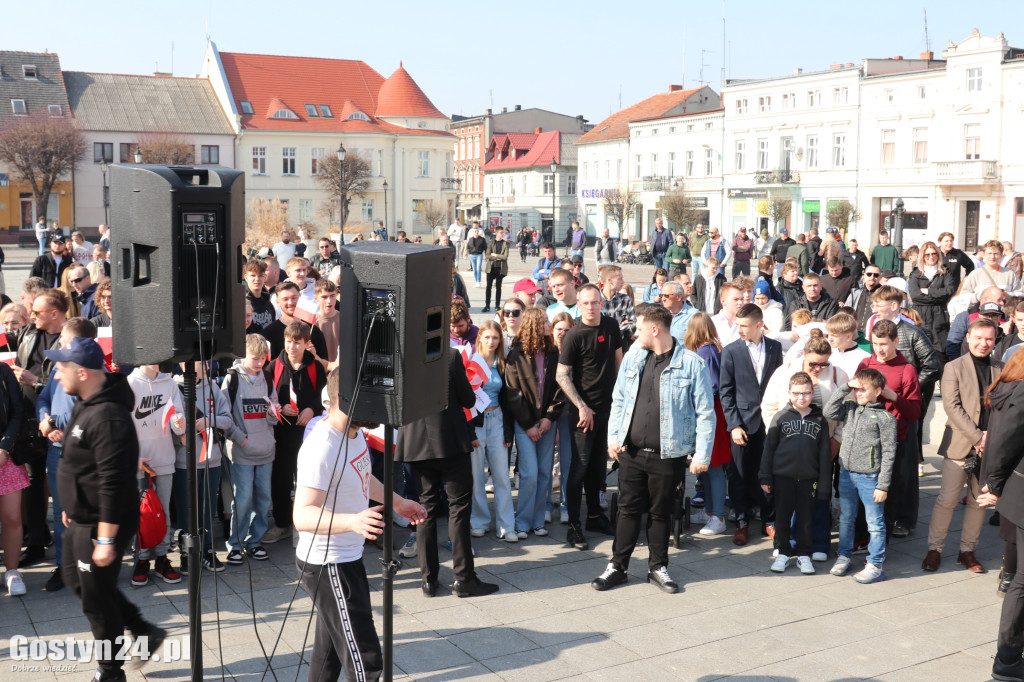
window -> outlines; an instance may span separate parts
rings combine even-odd
[[[94,143],[94,163],[113,163],[113,143],[98,143]]]
[[[841,86],[841,103],[846,105],[849,101],[849,88],[846,86]]]
[[[891,129],[885,129],[881,131],[881,164],[884,166],[890,166],[894,165],[895,159],[895,130]]]
[[[620,182],[622,175],[622,159],[616,159],[616,171],[615,180]]]
[[[973,124],[966,124],[964,136],[965,142],[965,159],[980,159],[980,146],[981,142],[980,131],[980,124],[975,123]]]
[[[254,112],[250,101],[243,101],[245,100],[239,102],[241,113],[244,115],[253,115]]]
[[[641,135],[641,131],[640,129],[636,129],[634,132],[634,136],[640,137],[639,136]]]
[[[924,86],[918,86],[917,90],[919,99],[926,99],[926,87]]]
[[[322,166],[322,161],[325,155],[326,149],[322,147],[313,147],[311,150],[311,174],[315,176],[321,172]]]
[[[838,133],[833,135],[833,168],[841,168],[845,167],[845,133]]]
[[[444,177],[451,177],[452,156],[451,152],[445,152],[445,170]]]
[[[329,105],[323,104],[319,104],[320,116],[327,118],[332,118],[333,114],[331,109]]]
[[[713,176],[713,150],[709,148],[705,148],[705,171],[704,173],[705,177],[709,177]]]
[[[543,177],[543,195],[551,195],[554,191],[554,176],[550,174],[544,174]]]
[[[913,156],[915,164],[927,164],[928,160],[928,128],[915,128],[913,132],[914,139]]]
[[[884,98],[886,103],[894,103],[894,91],[891,89],[885,89],[884,94]]]
[[[635,154],[635,177],[639,179],[642,177],[642,156],[639,154]]]
[[[370,121],[369,117],[364,113],[360,111],[354,111],[348,116],[346,120],[353,120]],[[425,127],[421,121],[420,128]]]
[[[299,116],[289,109],[283,108],[274,112],[269,118],[274,119],[281,119],[298,120]]]
[[[475,136],[473,142],[473,158],[479,158],[480,154],[479,150],[480,144],[480,136]]]
[[[808,108],[813,108],[821,106],[821,89],[816,89],[807,91],[807,104]]]
[[[521,187],[521,193],[524,197],[527,192],[527,174],[523,174],[522,178]]]
[[[693,176],[693,150],[687,150],[685,157],[685,174],[688,178]]]
[[[651,134],[654,135],[658,135],[659,129],[655,128],[656,129],[652,129]]]
[[[134,155],[139,146],[137,143],[120,143],[119,148],[119,157],[120,163],[134,163]]]
[[[62,105],[56,104],[48,104],[48,110],[50,117],[63,117],[63,109]]]
[[[503,176],[499,178],[499,194],[504,196],[505,192],[505,180],[504,176]]]
[[[610,160],[605,160],[605,180],[607,181],[611,179],[611,164]]]
[[[808,168],[818,168],[818,140],[817,136],[808,136],[806,143],[806,157],[807,161],[806,166]]]
[[[577,191],[577,179],[575,175],[569,175],[567,181],[567,194],[571,195],[575,195]]]
[[[748,108],[748,101],[746,98],[736,99],[736,115],[746,115]]]
[[[735,171],[740,172],[744,171],[745,161],[745,140],[737,140],[735,144]]]
[[[430,155],[429,151],[418,151],[417,176],[420,177],[430,177]]]
[[[841,88],[835,87],[833,90],[833,106],[837,106],[841,104]]]
[[[588,174],[587,169],[588,164],[587,162],[583,162],[582,167],[582,177],[583,181],[587,181]],[[595,164],[597,163],[596,161]]]
[[[782,96],[782,108],[784,111],[791,109],[792,102],[789,94],[785,92]]]
[[[658,154],[653,152],[650,156],[650,161],[649,174],[652,176],[658,176]]]
[[[30,80],[37,80],[37,71],[36,66],[32,65],[23,65],[23,74],[25,79]]]
[[[252,147],[252,168],[255,175],[266,175],[266,147]]]
[[[671,134],[675,133],[676,130],[674,126],[670,126],[668,129],[668,133]]]
[[[363,222],[372,222],[374,218],[374,201],[371,199],[364,199],[361,203],[361,214]]]
[[[219,165],[219,145],[201,145],[201,164]]]
[[[296,148],[292,147],[282,147],[282,173],[285,175],[296,175]]]
[[[759,113],[767,113],[771,111],[771,96],[760,96],[759,99]]]
[[[675,152],[669,152],[668,156],[667,177],[671,178],[675,176]]]
[[[768,140],[763,138],[758,140],[758,170],[768,170]]]
[[[300,199],[298,203],[298,217],[300,223],[307,223],[312,221],[313,205],[313,200],[309,199]]]
[[[967,88],[968,92],[979,92],[982,88],[982,68],[972,68],[967,70]]]
[[[693,124],[688,124],[686,128],[687,133],[688,132],[692,132],[694,129],[694,128]]]
[[[11,102],[14,115],[19,116],[28,116],[27,106],[24,99],[12,99]]]
[[[377,169],[376,176],[384,176],[384,149],[377,149]]]
[[[319,117],[319,113],[315,104],[308,104],[308,103],[304,105],[308,116],[313,117]]]

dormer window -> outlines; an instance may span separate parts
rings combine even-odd
[[[364,113],[360,111],[355,111],[348,116],[346,120],[353,120],[370,121],[369,117]]]
[[[48,110],[50,117],[63,117],[63,110],[61,105],[57,104],[48,104]]]
[[[37,80],[37,71],[36,66],[32,65],[23,65],[23,72],[25,80]]]
[[[321,117],[333,118],[333,114],[331,109],[329,105],[324,104],[320,104],[319,106]]]
[[[299,117],[293,112],[289,109],[279,109],[273,113],[270,117],[272,119],[285,119],[298,120]]]
[[[239,102],[241,113],[244,115],[253,115],[254,111],[251,102],[243,100]]]
[[[308,116],[313,117],[319,117],[319,112],[318,114],[317,108],[315,104],[308,104],[308,103],[304,105]]]
[[[13,114],[17,116],[28,116],[27,106],[24,99],[12,99],[11,102],[12,104]]]

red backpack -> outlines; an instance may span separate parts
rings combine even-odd
[[[138,534],[139,547],[143,549],[149,549],[157,546],[166,536],[168,527],[167,520],[163,506],[152,484],[153,472],[147,469],[147,487],[142,496],[140,504],[140,512]]]

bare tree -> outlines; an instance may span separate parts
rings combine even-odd
[[[195,147],[191,139],[184,135],[170,132],[152,132],[140,134],[138,141],[139,149],[142,156],[142,162],[146,164],[190,165],[195,163]]]
[[[69,119],[32,116],[20,119],[0,130],[0,160],[9,166],[15,177],[31,186],[37,215],[45,218],[50,195],[54,185],[60,178],[70,173],[86,155],[86,144],[84,134],[72,125]]]
[[[777,232],[779,228],[779,223],[784,223],[791,213],[792,207],[792,202],[788,199],[771,199],[768,204],[768,210],[767,214],[769,218],[775,226]]]
[[[447,226],[450,214],[448,206],[428,199],[424,204],[424,208],[422,214],[422,219],[431,229],[432,234],[436,233],[438,227]]]
[[[827,208],[826,217],[827,222],[830,226],[838,228],[842,234],[846,234],[851,223],[859,221],[861,217],[861,213],[854,203],[844,199],[830,204]]]
[[[247,247],[256,248],[272,245],[279,241],[282,230],[289,229],[289,214],[287,205],[275,197],[273,200],[254,198],[248,203],[245,219],[245,239]]]
[[[625,223],[641,204],[639,196],[625,187],[621,188],[616,187],[605,191],[602,202],[605,214],[613,219],[618,224],[620,239],[628,238],[623,229]]]
[[[359,153],[349,152],[346,156],[342,166],[335,155],[327,155],[320,161],[317,182],[328,194],[329,203],[337,205],[343,180],[345,201],[341,213],[342,218],[341,225],[345,225],[349,215],[349,205],[352,199],[356,197],[361,199],[368,193],[371,174],[371,163]]]
[[[662,196],[659,205],[667,220],[679,229],[693,229],[697,223],[701,221],[705,213],[705,209],[696,206],[693,198],[681,185]]]

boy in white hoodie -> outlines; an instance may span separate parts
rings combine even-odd
[[[175,462],[175,450],[173,436],[180,436],[183,432],[185,424],[183,404],[178,390],[170,374],[159,372],[158,365],[144,365],[136,368],[128,377],[128,382],[135,396],[133,415],[140,450],[139,473],[140,488],[145,486],[146,475],[142,468],[144,464],[156,474],[151,479],[166,515],[170,508]],[[154,570],[167,584],[180,582],[180,574],[171,565],[166,555],[170,540],[170,524],[167,533],[156,547],[147,549],[137,548],[135,568],[133,572],[132,585],[143,586],[149,582],[150,562],[155,560]]]

